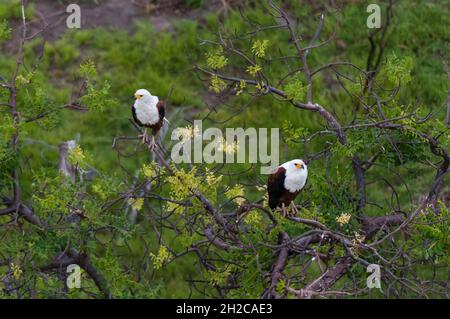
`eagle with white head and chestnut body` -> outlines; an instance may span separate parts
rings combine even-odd
[[[145,143],[149,142],[149,148],[152,149],[156,146],[155,140],[155,136],[159,131],[163,125],[165,118],[165,103],[156,96],[151,95],[149,91],[145,89],[138,89],[134,95],[136,100],[132,108],[132,114],[135,121],[138,125],[145,128],[144,133],[141,137],[142,137],[142,142]],[[152,128],[152,138],[150,142],[147,133],[148,128]]]
[[[292,204],[292,209],[294,213],[298,213],[297,209],[293,201],[301,190],[303,189],[307,181],[307,174],[308,176],[307,166],[303,160],[295,159],[280,165],[268,178],[268,185],[269,205],[272,210],[280,207],[284,216],[288,215],[286,208]]]

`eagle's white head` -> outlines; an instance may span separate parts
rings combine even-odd
[[[306,183],[308,172],[307,166],[303,160],[299,159],[295,159],[280,165],[286,169],[286,176],[284,185],[289,191],[294,192],[302,189]]]
[[[137,101],[138,100],[142,100],[143,102],[147,102],[151,100],[152,96],[150,92],[148,90],[144,89],[138,89],[135,93],[134,95]]]
[[[134,95],[136,99],[134,106],[138,108],[143,107],[145,108],[150,107],[156,108],[158,101],[159,103],[159,98],[156,96],[151,95],[151,94],[148,90],[144,89],[140,89],[136,91]]]
[[[304,173],[302,174],[306,173],[307,175],[307,166],[303,160],[299,159],[295,159],[282,164],[281,166],[285,168],[287,174],[292,173],[299,173],[297,174]]]

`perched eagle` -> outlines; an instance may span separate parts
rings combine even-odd
[[[294,159],[279,166],[268,178],[268,185],[269,205],[271,209],[275,209],[280,206],[285,217],[287,214],[286,207],[290,205],[298,194],[304,187],[307,181],[307,174],[308,176],[307,166],[302,159]],[[294,203],[292,211],[297,212],[297,210]]]
[[[152,138],[148,147],[152,149],[156,146],[155,140],[155,136],[159,131],[163,125],[165,117],[165,103],[156,96],[151,95],[149,91],[145,89],[140,89],[135,92],[135,96],[136,100],[132,108],[133,117],[136,123],[140,126],[145,128],[142,138],[143,143],[147,143],[149,141],[147,133],[147,129],[150,128],[152,129]]]

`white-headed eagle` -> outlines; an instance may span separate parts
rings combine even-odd
[[[147,143],[149,141],[147,133],[147,129],[150,128],[152,129],[152,137],[149,146],[152,150],[156,145],[155,140],[155,136],[159,131],[163,125],[165,117],[165,103],[156,96],[151,95],[149,91],[145,89],[139,89],[134,94],[136,101],[132,107],[132,111],[133,117],[136,123],[140,126],[145,128],[142,138],[143,143]]]
[[[308,173],[307,166],[303,160],[295,159],[280,165],[268,178],[268,185],[269,205],[272,210],[276,209],[277,207],[281,207],[282,211],[285,216],[287,215],[286,208],[291,204],[298,194],[304,187],[307,181],[307,177]],[[293,210],[297,214],[297,210],[294,203]]]

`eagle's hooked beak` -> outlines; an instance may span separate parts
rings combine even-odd
[[[302,169],[303,167],[303,165],[299,163],[296,163],[294,164],[297,169]]]
[[[140,95],[136,94],[134,95],[137,100],[141,99],[143,96],[144,95]]]

